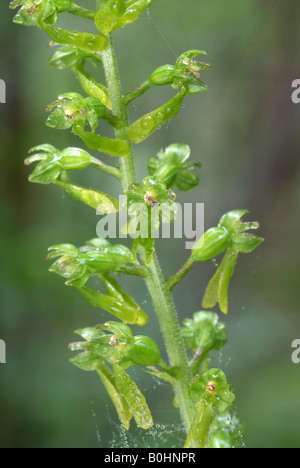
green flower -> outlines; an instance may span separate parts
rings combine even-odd
[[[27,26],[40,26],[40,22],[43,22],[52,25],[56,23],[58,15],[58,13],[63,12],[68,10],[72,7],[73,3],[68,0],[15,0],[10,3],[10,8],[14,9],[20,6],[21,7],[17,13],[13,20],[15,24],[21,24]]]
[[[118,245],[112,246],[107,240],[96,239],[89,242],[86,246],[79,248],[69,244],[56,245],[49,248],[48,260],[58,258],[49,270],[63,277],[67,280],[66,285],[82,288],[86,283],[89,278],[93,275],[101,273],[106,273],[112,271],[117,271],[124,265],[133,265],[133,259],[132,252],[124,246]]]
[[[192,349],[200,354],[206,353],[212,350],[219,350],[223,348],[227,341],[227,335],[224,323],[219,322],[219,318],[218,315],[212,312],[200,311],[202,312],[196,312],[193,316],[193,320],[190,319],[186,319],[182,322],[184,326],[181,331],[187,349]]]
[[[164,183],[153,179],[151,176],[143,180],[142,184],[138,183],[131,185],[123,202],[123,207],[128,213],[131,219],[127,226],[127,232],[135,238],[152,239],[155,233],[159,227],[161,222],[168,223],[172,222],[176,219],[177,209],[174,192],[166,187]]]
[[[72,350],[81,350],[90,352],[92,362],[98,358],[106,360],[110,364],[117,364],[125,369],[132,366],[138,365],[147,367],[157,365],[162,362],[159,349],[156,343],[150,338],[146,336],[134,336],[128,326],[124,324],[116,322],[107,322],[103,325],[100,325],[95,328],[89,328],[75,332],[86,339],[86,342],[72,343],[70,346]]]
[[[39,162],[35,169],[29,178],[30,182],[45,184],[54,183],[61,176],[65,177],[64,171],[68,171],[81,170],[86,168],[92,164],[98,163],[98,160],[94,158],[88,153],[82,149],[71,147],[60,151],[51,145],[47,144],[44,144],[31,149],[28,153],[37,153],[28,157],[25,161],[25,165],[29,165],[35,162]]]
[[[207,404],[212,405],[220,414],[228,409],[234,404],[235,398],[230,385],[229,386],[225,375],[220,369],[212,369],[207,372],[198,378],[190,385],[189,389],[190,397],[194,403],[198,403],[202,400],[205,400]]]
[[[206,51],[196,50],[190,50],[181,55],[177,60],[175,66],[171,65],[164,65],[155,70],[150,76],[149,81],[152,85],[160,86],[170,84],[174,89],[183,88],[187,91],[187,94],[197,94],[208,89],[206,85],[200,80],[200,71],[209,70],[212,68],[210,64],[200,62],[194,59],[198,55],[202,54],[206,55]]]
[[[239,253],[249,253],[256,249],[265,239],[246,233],[247,230],[254,230],[259,228],[259,222],[243,222],[242,217],[249,212],[246,210],[234,210],[224,215],[221,219],[218,226],[209,230],[197,241],[192,250],[190,261],[193,262],[197,261],[202,262],[208,261],[227,251],[217,271],[210,282],[206,290],[202,305],[205,308],[213,308],[218,302],[222,312],[227,314],[228,310],[228,291],[230,280],[234,272]]]
[[[159,180],[166,184],[167,188],[172,188],[176,187],[180,190],[185,191],[193,190],[199,183],[199,179],[192,171],[202,165],[199,163],[187,162],[190,156],[191,151],[189,145],[173,144],[158,153],[158,158],[152,158],[149,160],[148,167],[149,173],[154,179]]]
[[[134,418],[138,426],[144,429],[149,429],[153,424],[153,420],[149,408],[143,395],[135,383],[125,371],[124,369],[135,364],[131,359],[137,356],[139,349],[136,349],[136,342],[141,343],[142,338],[147,341],[147,347],[149,352],[148,356],[139,355],[139,359],[146,359],[146,365],[153,362],[157,362],[159,357],[159,351],[154,342],[146,337],[133,337],[131,330],[125,324],[113,322],[108,322],[103,325],[93,328],[87,328],[76,332],[87,341],[69,344],[70,349],[74,351],[83,351],[70,360],[71,362],[80,368],[87,371],[96,371],[101,379],[115,407],[119,417],[126,430],[129,430],[129,425],[132,418]],[[111,365],[113,370],[111,371],[104,361],[106,361]]]

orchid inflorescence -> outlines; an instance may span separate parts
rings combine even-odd
[[[151,234],[163,222],[172,223],[176,218],[176,199],[178,191],[188,192],[198,186],[200,181],[196,172],[201,166],[200,162],[190,162],[191,151],[188,145],[172,144],[160,150],[157,157],[151,156],[148,163],[148,175],[141,181],[136,180],[132,152],[133,143],[137,145],[149,138],[156,130],[177,115],[185,98],[205,92],[208,88],[202,80],[202,73],[211,70],[211,64],[197,60],[207,52],[197,49],[189,50],[179,56],[175,63],[160,66],[136,89],[122,93],[112,39],[113,32],[133,23],[155,0],[98,0],[96,10],[88,10],[70,0],[12,0],[10,8],[19,8],[14,20],[16,24],[35,26],[46,32],[50,38],[50,46],[56,48],[49,59],[49,65],[59,70],[71,69],[82,88],[84,95],[72,91],[59,96],[47,106],[48,117],[46,123],[52,129],[69,130],[85,144],[86,149],[75,147],[59,149],[50,144],[42,144],[31,149],[25,165],[37,163],[29,179],[33,183],[57,185],[73,198],[105,214],[117,213],[121,207],[117,199],[97,189],[80,186],[70,181],[70,174],[90,166],[120,180],[126,200],[126,209],[130,219],[125,230],[133,236],[133,249],[98,238],[90,240],[80,247],[65,243],[49,247],[48,260],[55,260],[49,270],[64,278],[66,286],[72,286],[91,306],[105,311],[119,320],[76,331],[84,341],[72,343],[69,349],[80,352],[70,360],[82,370],[97,372],[113,403],[122,424],[128,431],[132,418],[142,429],[148,429],[154,424],[151,412],[144,396],[126,370],[133,366],[141,366],[149,374],[170,384],[175,392],[174,405],[179,408],[186,431],[185,448],[228,448],[242,446],[241,428],[237,417],[230,412],[235,400],[232,387],[228,384],[225,374],[219,369],[210,369],[210,357],[212,352],[220,351],[227,342],[225,327],[215,312],[208,311],[218,304],[223,313],[228,314],[228,288],[239,254],[251,253],[264,240],[246,231],[258,229],[258,223],[242,221],[248,210],[233,210],[223,216],[216,227],[210,229],[196,242],[184,267],[167,281],[163,279],[155,252],[156,239]],[[201,309],[179,326],[171,292],[196,264],[212,261],[220,255],[224,256],[205,293]],[[132,296],[121,287],[118,280],[120,274],[144,279],[152,297],[165,341],[169,363],[162,359],[160,349],[153,339],[144,335],[134,335],[129,325],[145,326],[149,318]],[[176,92],[170,100],[131,123],[128,118],[127,106],[152,88],[169,86]],[[68,30],[56,26],[58,16],[65,13],[90,20],[96,29],[95,34]],[[96,69],[103,65],[107,83],[100,83],[88,70],[87,63]],[[97,291],[87,284],[93,276],[99,279],[106,290],[106,294]],[[109,138],[102,134],[101,124],[103,120],[113,128],[116,137]],[[139,226],[144,215],[145,221],[151,216],[152,224],[143,237]],[[121,164],[108,165],[99,159],[99,153],[108,155]],[[169,216],[164,217],[159,208],[163,204],[169,208]],[[137,215],[135,207],[137,203],[143,207],[142,214]]]

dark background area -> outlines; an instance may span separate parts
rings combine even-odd
[[[181,196],[177,201],[204,202],[206,228],[216,225],[223,212],[244,207],[251,211],[251,220],[260,220],[260,235],[266,238],[265,244],[252,254],[241,256],[230,290],[230,314],[224,320],[227,324],[229,343],[215,361],[226,373],[235,390],[237,398],[236,408],[245,427],[245,442],[248,447],[300,447],[300,367],[291,362],[291,342],[300,337],[299,292],[299,160],[300,138],[299,125],[300,107],[291,102],[292,81],[300,77],[300,3],[296,0],[242,0],[184,0],[159,0],[134,24],[114,34],[124,90],[135,88],[158,66],[176,61],[174,57],[191,48],[206,49],[214,70],[202,76],[210,92],[188,98],[179,116],[135,150],[139,180],[146,174],[147,160],[163,146],[176,142],[191,145],[193,159],[202,161],[201,184],[193,193]],[[23,164],[28,148],[47,142],[60,148],[84,145],[68,132],[58,132],[45,127],[45,107],[61,93],[81,89],[70,71],[60,72],[47,66],[50,54],[45,33],[34,28],[26,28],[12,24],[13,13],[8,8],[8,2],[0,2],[0,77],[7,83],[7,104],[0,104],[0,187],[1,193],[0,268],[0,336],[7,344],[7,365],[0,364],[0,447],[92,447],[177,445],[179,439],[177,410],[173,409],[171,391],[140,372],[135,375],[148,398],[157,426],[147,435],[133,428],[126,440],[104,389],[94,373],[84,373],[67,362],[72,355],[66,346],[76,338],[72,331],[107,320],[108,316],[87,306],[74,289],[64,287],[62,279],[50,274],[45,256],[49,245],[66,242],[81,245],[88,239],[95,237],[98,218],[92,210],[67,197],[56,187],[28,184],[28,170]],[[180,320],[200,309],[205,288],[216,267],[212,264],[198,266],[174,292]],[[178,270],[187,257],[183,240],[160,240],[158,249],[165,277]],[[149,297],[141,281],[125,277],[123,284],[145,308],[152,318],[143,332],[162,342]],[[132,121],[165,101],[168,91],[157,88],[130,107],[130,117]],[[83,183],[117,196],[119,188],[109,177],[89,169],[75,177]],[[74,17],[59,20],[72,29],[85,28],[88,23]],[[94,2],[86,1],[81,3],[91,7]]]

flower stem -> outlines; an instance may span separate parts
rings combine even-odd
[[[173,290],[178,283],[182,281],[187,274],[192,270],[195,264],[189,259],[184,266],[180,269],[178,273],[177,273],[169,279],[166,283],[166,287],[171,291]]]
[[[191,374],[189,369],[187,356],[181,335],[180,328],[171,293],[166,287],[156,256],[154,255],[145,280],[153,302],[160,324],[171,366],[179,366],[182,372],[180,376],[175,380],[174,389],[180,409],[185,428],[188,433],[192,424],[195,410],[189,397],[188,390],[188,386],[191,381]],[[109,92],[112,104],[112,110],[115,115],[120,121],[120,125],[116,131],[116,137],[122,139],[130,141],[127,133],[128,123],[128,114],[126,105],[126,101],[122,92],[117,63],[111,34],[107,36],[108,42],[108,47],[102,54],[104,68]],[[132,151],[130,155],[121,158],[122,184],[124,193],[126,193],[130,185],[136,181],[134,162]],[[141,256],[145,265],[145,253],[141,248]]]

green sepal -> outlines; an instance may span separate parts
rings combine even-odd
[[[178,113],[181,107],[183,101],[187,93],[187,92],[184,88],[175,96],[168,102],[159,108],[154,111],[147,114],[140,119],[133,123],[128,129],[128,134],[130,138],[134,143],[138,144],[142,142],[152,135],[161,125],[175,117]]]
[[[47,163],[40,162],[37,166],[33,172],[29,177],[28,180],[33,183],[45,184],[49,184],[54,183],[59,176],[60,176],[61,172],[60,168],[54,163],[50,164],[46,162]]]
[[[232,237],[233,246],[239,253],[243,253],[245,254],[250,253],[256,249],[263,241],[264,243],[264,239],[251,234],[243,233],[239,234],[233,234]]]
[[[180,68],[181,67],[185,67],[189,66],[191,60],[195,57],[199,55],[207,55],[207,52],[203,50],[193,49],[192,49],[180,55],[176,62],[176,67]]]
[[[112,197],[102,192],[86,188],[67,182],[56,180],[55,184],[59,186],[69,195],[76,200],[80,201],[98,211],[100,211],[105,214],[116,213],[119,211],[119,202]]]
[[[260,227],[258,222],[253,222],[249,223],[249,222],[243,223],[242,218],[250,212],[247,210],[233,210],[223,215],[219,222],[219,226],[225,227],[231,234],[239,234],[247,230],[255,230]]]
[[[198,94],[204,92],[208,90],[208,86],[202,81],[198,78],[194,76],[190,76],[187,81],[185,87],[186,85],[187,94],[189,95],[193,95]]]
[[[162,162],[167,163],[171,163],[175,165],[179,168],[183,166],[187,161],[190,157],[191,151],[190,147],[188,145],[180,144],[171,144],[166,148],[162,149],[158,154],[158,159]]]
[[[173,187],[178,175],[178,171],[177,167],[173,164],[169,163],[162,163],[154,173],[153,175],[154,179],[160,180],[169,188]]]
[[[80,248],[80,251],[84,253],[84,257],[88,260],[93,268],[99,273],[106,272],[110,270],[104,270],[101,266],[101,262],[99,262],[99,258],[104,255],[111,260],[110,261],[114,263],[116,267],[125,265],[129,266],[133,266],[133,257],[132,253],[129,248],[128,248],[123,245],[112,245],[109,241],[105,239],[96,238],[86,242],[86,245]],[[97,264],[100,264],[100,269],[96,268]]]
[[[49,260],[60,257],[61,256],[70,256],[76,258],[80,255],[80,251],[77,247],[72,244],[58,244],[60,245],[56,245],[49,247],[48,252],[47,259]]]

